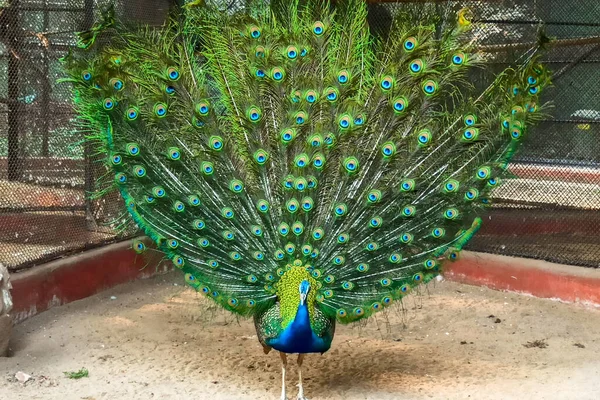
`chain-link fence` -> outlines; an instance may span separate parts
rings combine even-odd
[[[468,5],[483,26],[474,33],[492,60],[488,68],[474,76],[476,81],[484,82],[491,72],[499,70],[514,61],[535,44],[539,23],[544,21],[546,34],[555,41],[544,59],[555,73],[554,86],[545,96],[556,105],[549,117],[533,131],[511,167],[514,176],[495,193],[495,205],[486,218],[491,220],[470,244],[469,249],[597,267],[600,263],[600,99],[597,83],[600,79],[600,4],[595,0],[526,0],[460,1],[427,3],[404,1],[398,2],[370,3],[369,23],[376,34],[385,35],[394,13],[426,6],[441,15]],[[110,222],[119,217],[121,206],[116,195],[99,201],[90,199],[100,167],[91,151],[81,144],[82,138],[74,128],[70,86],[56,81],[64,75],[59,59],[75,41],[74,32],[89,29],[98,11],[111,0],[0,0],[0,261],[15,271],[71,252],[117,240]],[[154,25],[162,23],[176,0],[119,0],[116,11],[128,20]],[[224,0],[233,10],[244,6],[244,1]]]

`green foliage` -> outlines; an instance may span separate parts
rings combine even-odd
[[[66,377],[70,379],[78,379],[85,378],[89,377],[89,373],[87,369],[86,368],[82,368],[78,371],[63,372]]]

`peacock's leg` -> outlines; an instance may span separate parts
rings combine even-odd
[[[285,384],[285,380],[287,361],[287,357],[286,353],[282,352],[279,352],[282,363],[282,387],[281,400],[287,400],[286,393]]]
[[[305,354],[302,353],[298,355],[297,363],[298,367],[299,382],[298,386],[299,390],[297,398],[297,400],[308,400],[305,396],[304,398],[302,375],[302,365]]]

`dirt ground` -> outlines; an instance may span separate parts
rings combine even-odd
[[[403,306],[360,327],[339,326],[331,351],[323,355],[309,355],[305,363],[305,394],[312,399],[371,399],[375,400],[466,399],[554,399],[600,399],[600,310],[447,282],[437,282],[418,296],[407,297]],[[250,320],[238,320],[212,306],[199,295],[182,285],[179,273],[164,276],[123,285],[90,298],[50,310],[17,326],[12,343],[12,357],[0,359],[0,399],[89,400],[147,399],[278,400],[280,391],[280,363],[276,352],[264,356]],[[296,399],[296,369],[294,364],[288,371],[288,398]],[[83,367],[89,369],[89,377],[76,380],[66,378],[62,372],[78,370]],[[25,385],[14,378],[18,370],[33,376]]]

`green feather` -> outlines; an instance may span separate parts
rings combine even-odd
[[[108,18],[83,36],[82,43],[93,51],[78,51],[65,58],[75,90],[80,124],[105,158],[113,189],[117,187],[135,224],[156,243],[157,249],[185,272],[187,283],[233,312],[265,319],[265,310],[272,314],[260,334],[269,336],[282,320],[275,308],[279,298],[285,323],[292,321],[298,288],[277,286],[290,267],[305,269],[314,290],[310,301],[319,315],[345,323],[368,317],[437,275],[445,258],[453,260],[481,225],[477,213],[489,203],[489,191],[500,183],[508,163],[532,124],[541,116],[540,92],[549,84],[549,73],[533,57],[523,65],[504,71],[483,93],[477,93],[468,83],[468,70],[483,63],[468,38],[469,14],[463,11],[438,35],[433,25],[414,26],[403,14],[395,19],[385,42],[371,37],[366,22],[366,6],[362,0],[344,0],[335,9],[325,2],[311,1],[274,1],[271,8],[253,7],[247,15],[230,15],[196,1],[184,8],[184,18],[175,18],[161,29],[127,30]],[[136,241],[133,248],[140,253],[147,247]],[[96,41],[98,34],[106,34],[111,41]]]

